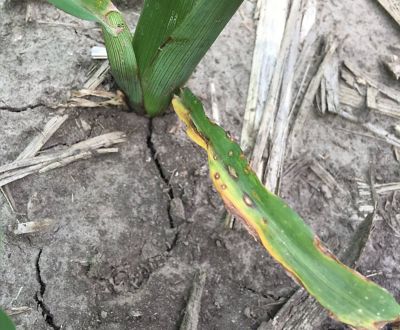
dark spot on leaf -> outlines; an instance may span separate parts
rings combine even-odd
[[[247,206],[252,207],[254,206],[254,204],[251,198],[245,193],[243,196],[243,200]]]
[[[230,166],[228,166],[228,171],[231,177],[235,178],[233,179],[238,179],[238,175],[235,169],[236,168],[234,168]]]

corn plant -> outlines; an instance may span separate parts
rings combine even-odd
[[[118,85],[126,95],[132,108],[137,111],[143,110],[150,116],[157,116],[169,106],[174,92],[186,82],[197,65],[240,5],[244,0],[145,0],[143,9],[135,32],[131,33],[122,14],[118,10],[109,0],[48,0],[53,4],[70,14],[82,19],[96,21],[101,24],[104,38],[112,73]]]
[[[240,148],[221,127],[213,123],[206,117],[202,104],[188,89],[180,90],[194,69],[243,0],[146,0],[135,33],[131,32],[122,15],[109,0],[48,0],[59,8],[79,18],[95,21],[101,24],[112,73],[117,83],[126,95],[132,108],[137,111],[143,110],[150,116],[158,116],[172,102],[176,113],[187,126],[187,136],[207,151],[211,178],[227,209],[243,221],[250,232],[284,268],[293,279],[301,285],[338,320],[358,329],[379,329],[388,323],[400,323],[400,306],[390,293],[343,264],[326,248],[299,216],[278,197],[266,190],[250,167]]]

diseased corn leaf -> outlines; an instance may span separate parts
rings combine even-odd
[[[0,329],[3,330],[14,330],[16,329],[13,323],[6,313],[0,309]]]
[[[173,93],[185,83],[197,65],[243,1],[244,0],[221,0],[217,1],[203,0],[146,0],[143,11],[134,36],[134,48],[137,58],[142,85],[145,109],[149,115],[154,116],[164,110],[170,103]]]
[[[133,108],[137,111],[141,110],[143,102],[142,96],[142,92],[138,73],[138,69],[135,55],[132,44],[132,35],[121,13],[117,12],[112,12],[108,14],[108,21],[113,29],[119,29],[120,31],[116,37],[103,27],[103,34],[110,64],[111,71],[115,80],[127,97],[130,105]]]
[[[205,114],[201,102],[186,88],[179,96],[173,99],[173,106],[180,119],[186,124],[188,136],[207,151],[211,178],[229,211],[243,220],[249,230],[264,246],[273,257],[285,268],[287,272],[328,310],[334,318],[357,329],[379,329],[388,323],[400,323],[400,306],[389,292],[341,263],[321,242],[299,216],[280,198],[266,190],[250,167],[238,144],[232,141],[223,129],[208,119]]]
[[[92,21],[96,21],[100,23],[109,30],[109,32],[115,35],[118,34],[118,29],[114,29],[108,22],[107,15],[111,12],[118,11],[117,9],[110,0],[47,0],[54,5],[69,14],[81,19]]]

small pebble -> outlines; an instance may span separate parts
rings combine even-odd
[[[331,192],[328,186],[324,185],[321,186],[321,191],[325,198],[328,200],[332,199],[332,197],[333,197]]]
[[[132,311],[131,310],[130,315],[135,318],[140,318],[142,315],[142,313],[138,311]]]
[[[250,307],[246,307],[244,310],[244,315],[248,318],[252,318],[252,313]]]

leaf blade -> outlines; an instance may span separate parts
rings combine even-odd
[[[204,112],[202,105],[190,91],[184,90],[179,97],[174,98],[173,103],[175,110],[180,118],[188,127],[188,135],[208,152],[210,172],[213,183],[230,211],[242,219],[253,235],[258,238],[271,255],[285,268],[287,272],[340,321],[360,329],[379,329],[387,323],[400,322],[400,306],[387,291],[341,263],[330,251],[326,249],[301,218],[278,197],[265,189],[249,166],[238,145],[229,139],[223,129],[209,121]]]
[[[9,317],[5,312],[0,309],[0,329],[5,330],[14,330],[16,329],[15,326]]]
[[[172,1],[156,0],[145,0],[143,7],[135,32],[133,40],[133,44],[138,61],[138,65],[143,73],[149,66],[158,52],[159,48],[166,43],[169,37],[176,27],[180,25],[184,19],[191,10],[197,0],[176,0]]]
[[[139,41],[141,33],[146,27],[143,22],[143,27],[138,26],[134,39],[135,51],[138,56],[138,60],[144,96],[144,103],[149,115],[156,115],[168,106],[174,92],[186,82],[195,68],[219,35],[222,30],[244,0],[222,0],[216,1],[202,0],[190,1],[190,5],[181,10],[185,14],[178,17],[178,24],[173,24],[174,29],[166,29],[165,25],[172,17],[173,9],[168,19],[164,19],[163,35],[162,42],[158,42],[157,51],[153,43],[151,60],[141,61],[141,46]],[[183,3],[183,0],[170,1],[175,4]],[[147,38],[155,38],[150,33]]]

